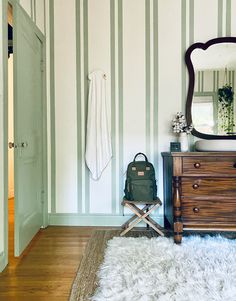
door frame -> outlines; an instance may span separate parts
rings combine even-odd
[[[5,100],[3,103],[3,129],[1,134],[3,134],[3,140],[4,142],[2,148],[4,158],[3,162],[3,166],[4,172],[3,171],[4,195],[3,205],[4,209],[4,249],[2,259],[2,261],[0,257],[0,272],[5,268],[8,263],[8,24],[7,15],[8,3],[12,5],[13,9],[13,28],[14,26],[14,10],[19,3],[19,1],[15,0],[2,0],[2,14],[3,12],[2,20],[0,20],[3,29],[3,99]],[[21,6],[21,8],[29,19],[36,34],[42,44],[42,66],[43,70],[42,89],[42,99],[43,117],[42,119],[43,125],[42,129],[43,133],[43,182],[44,192],[42,196],[43,206],[43,223],[42,227],[45,228],[48,226],[48,177],[47,154],[47,109],[46,86],[46,39],[44,35],[24,10]],[[13,83],[14,91],[15,89],[15,83]],[[14,32],[13,34],[13,40],[14,38]]]

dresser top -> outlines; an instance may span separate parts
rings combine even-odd
[[[197,152],[163,152],[161,153],[162,157],[207,157],[235,157],[236,155],[236,151],[218,152],[219,151],[211,152],[199,152],[195,151]]]

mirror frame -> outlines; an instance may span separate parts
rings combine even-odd
[[[191,55],[194,50],[198,48],[203,49],[201,50],[206,50],[211,46],[216,44],[225,43],[236,43],[236,37],[221,37],[219,38],[215,38],[210,40],[205,43],[198,42],[191,45],[187,50],[185,54],[185,61],[188,71],[189,77],[189,81],[187,97],[186,106],[186,120],[188,125],[192,125],[192,117],[191,110],[193,98],[195,81],[195,74],[193,65],[191,59]],[[221,135],[214,135],[202,133],[193,128],[192,132],[191,133],[195,136],[204,139],[236,139],[236,135],[227,135],[229,136]]]

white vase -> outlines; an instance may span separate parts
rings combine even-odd
[[[181,150],[182,152],[186,152],[189,151],[189,145],[188,136],[186,132],[183,132],[179,134],[179,141],[181,145]]]

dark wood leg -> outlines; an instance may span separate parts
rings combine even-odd
[[[173,179],[174,195],[173,193],[174,215],[174,239],[175,243],[180,244],[182,240],[183,226],[182,220],[181,217],[182,212],[181,211],[181,206],[180,187],[180,177],[176,176],[174,176]]]
[[[164,228],[170,230],[172,228],[170,223],[166,217],[165,215],[164,218]]]

